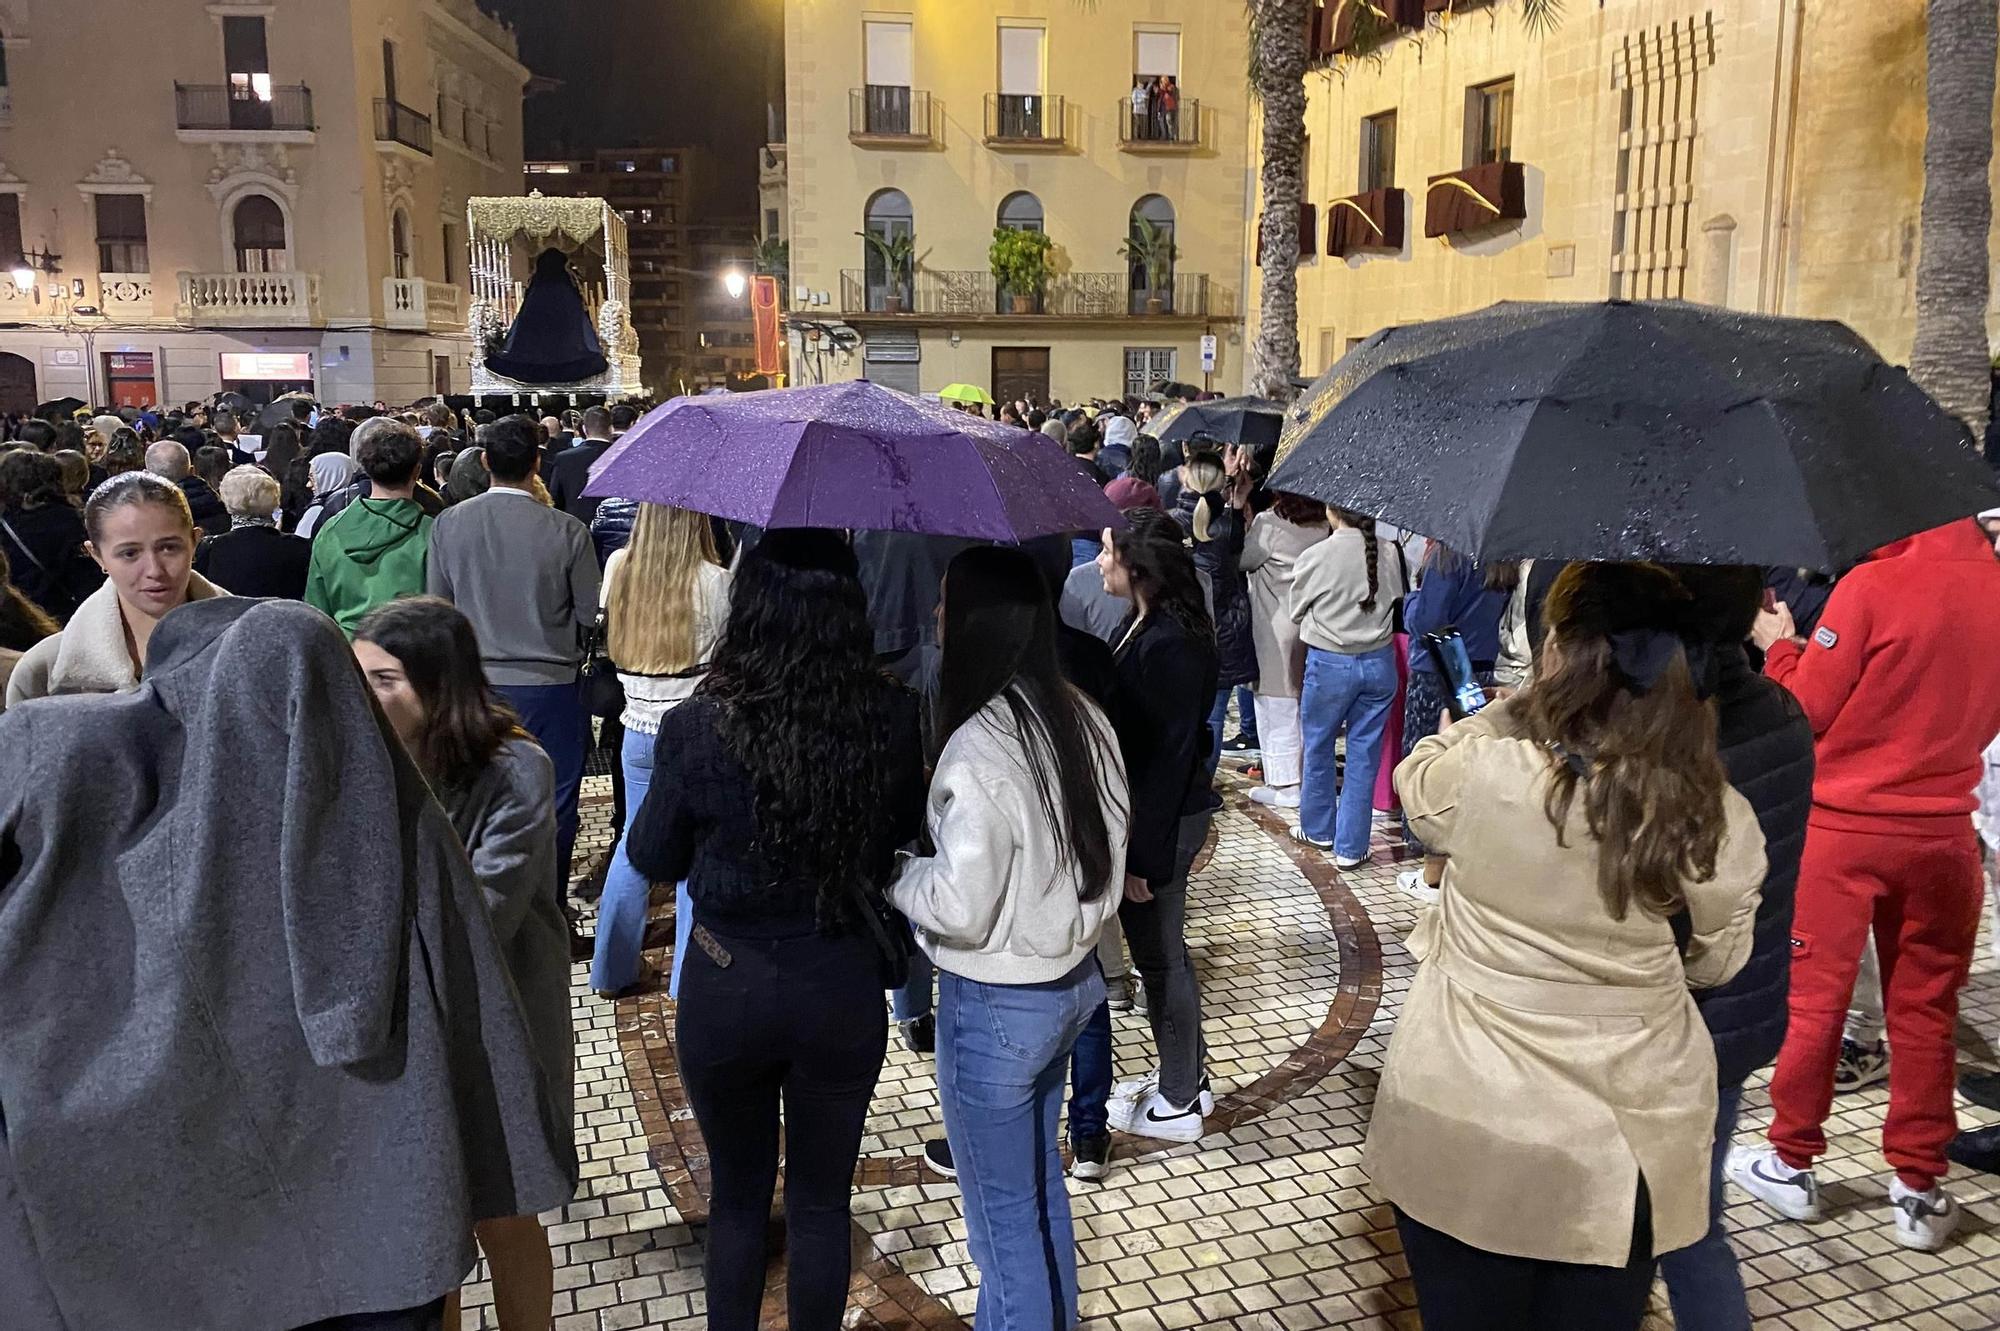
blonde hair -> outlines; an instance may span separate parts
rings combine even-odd
[[[638,508],[631,536],[609,596],[609,643],[611,658],[620,668],[635,674],[672,674],[697,666],[697,588],[700,565],[721,563],[709,519],[704,515],[666,505],[642,503]]]
[[[220,495],[227,510],[233,516],[268,517],[279,507],[281,487],[278,482],[259,466],[241,464],[225,474],[220,487]]]
[[[1202,453],[1189,456],[1183,467],[1187,488],[1201,495],[1194,508],[1192,531],[1194,541],[1205,544],[1211,539],[1209,531],[1215,499],[1220,495],[1226,480],[1226,471],[1220,459],[1212,454]]]

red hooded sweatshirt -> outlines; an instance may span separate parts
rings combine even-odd
[[[1909,836],[1952,836],[1967,831],[1985,749],[2000,730],[2000,566],[1991,541],[1969,519],[1887,545],[1837,583],[1809,646],[1781,641],[1768,652],[1764,672],[1799,698],[1815,732],[1817,769],[1810,822],[1831,829]]]

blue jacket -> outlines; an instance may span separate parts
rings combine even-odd
[[[1424,568],[1421,585],[1404,600],[1404,624],[1411,641],[1410,670],[1435,674],[1438,668],[1430,652],[1421,647],[1422,635],[1456,625],[1474,665],[1489,667],[1499,653],[1499,625],[1510,596],[1505,592],[1489,591],[1484,587],[1485,566],[1463,559],[1454,567],[1432,564]]]
[[[626,499],[607,499],[599,503],[589,523],[590,532],[600,568],[607,564],[611,555],[628,544],[638,508],[637,501]]]
[[[1719,707],[1718,749],[1731,783],[1752,805],[1766,840],[1767,875],[1755,922],[1752,956],[1727,984],[1693,994],[1715,1044],[1720,1086],[1738,1085],[1776,1058],[1787,1029],[1791,925],[1814,776],[1813,734],[1801,707],[1786,690],[1752,671],[1741,649],[1724,654],[1714,695]]]

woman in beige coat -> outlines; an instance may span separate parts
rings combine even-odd
[[[1687,987],[1721,984],[1746,961],[1764,870],[1763,840],[1750,805],[1730,788],[1716,753],[1713,709],[1698,700],[1677,625],[1688,596],[1671,574],[1653,565],[1574,565],[1564,572],[1548,598],[1550,634],[1533,688],[1421,742],[1395,773],[1398,789],[1417,835],[1450,859],[1441,900],[1409,941],[1423,962],[1392,1037],[1372,1119],[1365,1168],[1395,1208],[1426,1331],[1543,1327],[1577,1331],[1633,1331],[1642,1321],[1658,1255],[1697,1241],[1706,1230],[1715,1097],[1715,1053]]]
[[[1290,610],[1295,561],[1301,553],[1329,535],[1324,508],[1319,502],[1283,492],[1274,492],[1274,505],[1251,520],[1239,565],[1248,579],[1251,608],[1251,629],[1258,670],[1254,695],[1255,731],[1260,743],[1264,783],[1251,792],[1251,800],[1279,808],[1298,808],[1301,776],[1302,737],[1298,712],[1306,652]]]

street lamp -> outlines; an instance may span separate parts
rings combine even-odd
[[[37,273],[45,273],[52,276],[59,272],[60,256],[44,251],[24,250],[9,271],[9,276],[15,288],[22,293],[37,289]]]
[[[723,283],[725,290],[731,299],[739,299],[743,296],[747,286],[746,279],[740,270],[732,268],[724,272]]]

